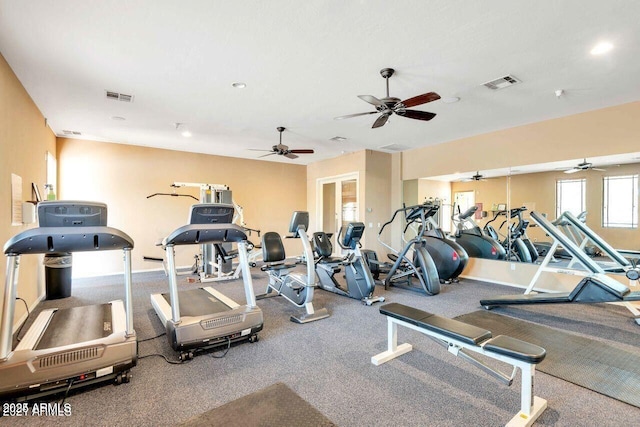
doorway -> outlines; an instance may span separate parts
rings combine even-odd
[[[353,221],[358,221],[359,217],[359,202],[358,198],[359,186],[359,177],[357,172],[338,176],[319,179],[317,183],[318,204],[317,215],[317,224],[321,225],[321,230],[328,234],[332,233],[331,241],[334,249],[334,254],[340,253],[336,238],[340,228]]]

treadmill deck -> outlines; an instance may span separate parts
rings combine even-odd
[[[219,313],[232,310],[230,309],[232,308],[225,304],[213,295],[202,288],[196,288],[198,289],[185,290],[179,291],[179,308],[181,316],[196,317],[210,315],[215,313]],[[171,303],[169,293],[163,293],[162,296],[170,306]]]
[[[108,336],[113,332],[112,311],[111,304],[102,304],[62,309],[58,309],[53,315],[50,321],[34,349],[41,350],[100,339]]]

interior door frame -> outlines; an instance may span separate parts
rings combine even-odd
[[[358,206],[356,213],[356,220],[360,220],[360,178],[359,180],[360,173],[357,171],[328,177],[320,178],[316,179],[316,227],[320,229],[322,227],[324,219],[323,214],[323,186],[326,184],[335,183],[335,190],[336,224],[342,224],[342,181],[356,180],[356,202]],[[335,235],[338,230],[321,230],[328,233],[331,232]],[[335,244],[334,246],[334,252],[336,252]]]

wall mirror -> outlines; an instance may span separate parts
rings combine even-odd
[[[510,239],[509,230],[518,219],[511,219],[504,215],[494,218],[498,212],[518,207],[526,207],[521,218],[528,222],[527,235],[531,242],[536,244],[552,240],[529,216],[534,211],[553,221],[566,209],[578,216],[582,212],[586,225],[616,249],[640,251],[640,231],[638,227],[638,176],[640,172],[640,152],[617,155],[572,159],[565,161],[489,170],[459,172],[448,175],[430,176],[426,173],[424,178],[403,181],[403,201],[406,205],[421,203],[430,198],[439,199],[442,204],[442,211],[438,217],[443,230],[453,232],[455,228],[450,219],[459,207],[462,211],[472,205],[479,206],[473,219],[482,230],[488,222],[496,230],[502,239]]]

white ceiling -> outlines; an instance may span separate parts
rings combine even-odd
[[[62,0],[0,0],[0,50],[57,135],[66,130],[82,132],[82,138],[255,159],[263,153],[247,149],[268,149],[279,141],[276,126],[286,126],[282,142],[293,148],[313,148],[317,153],[292,160],[273,155],[264,159],[304,164],[367,148],[375,150],[389,144],[419,147],[524,124],[640,100],[640,2],[636,0],[565,0],[559,1],[503,0],[419,0],[396,2],[377,0],[300,0],[242,1],[109,0],[93,1]],[[378,71],[386,66],[397,69],[390,81],[390,95],[403,99],[434,90],[443,97],[461,97],[460,102],[449,104],[437,101],[414,108],[439,114],[428,123],[395,116],[383,128],[370,129],[376,115],[334,121],[336,116],[375,110],[356,95],[385,96],[385,84]],[[512,73],[524,83],[494,92],[481,84]],[[597,42],[605,40],[616,46],[607,55],[593,56],[588,52]],[[134,95],[134,103],[107,100],[105,90]],[[185,139],[174,127],[174,122],[184,123],[193,136]],[[234,81],[247,83],[245,90],[232,88]],[[342,143],[328,140],[336,136],[349,138]],[[564,89],[565,95],[557,99],[554,91]],[[112,120],[113,116],[125,117],[125,121]]]

